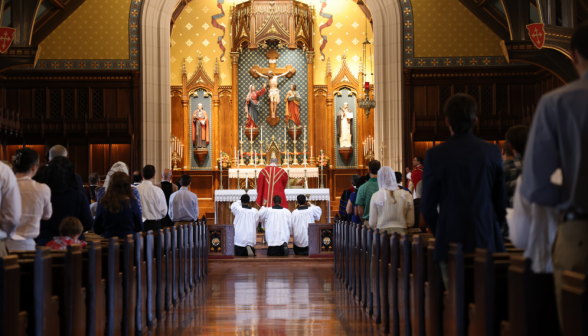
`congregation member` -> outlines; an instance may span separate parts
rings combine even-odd
[[[111,176],[109,186],[105,194],[98,203],[96,214],[93,225],[94,232],[106,238],[115,237],[123,238],[128,235],[137,232],[144,231],[141,211],[138,205],[138,201],[133,194],[129,176],[123,172],[116,172]]]
[[[357,191],[365,182],[364,178],[357,175],[353,175],[351,179],[352,183],[354,187],[354,192],[350,196],[347,205],[346,209],[347,213],[350,217],[351,223],[362,224],[363,222],[362,218],[358,214],[358,210],[356,204]]]
[[[404,190],[408,192],[412,195],[412,192],[407,188],[403,186],[402,185],[402,173],[398,172],[395,172],[395,177],[397,182],[398,188]]]
[[[478,138],[472,134],[473,127],[477,121],[477,104],[473,97],[465,94],[457,94],[448,99],[444,108],[446,124],[450,130],[451,136],[448,141],[432,148],[427,151],[422,181],[422,193],[421,210],[424,220],[436,239],[433,260],[440,264],[443,280],[447,288],[448,278],[447,259],[450,242],[462,244],[464,253],[474,253],[476,248],[483,248],[492,253],[506,251],[500,230],[500,226],[505,220],[506,199],[504,174],[501,153],[498,147]]]
[[[98,203],[106,192],[110,184],[110,180],[112,175],[117,172],[122,172],[129,175],[129,170],[127,164],[121,161],[118,161],[112,166],[107,175],[103,184],[103,187],[98,190],[96,198]],[[132,190],[134,196],[137,200],[139,205],[140,210],[142,211],[141,200],[139,192],[137,188],[133,185]]]
[[[516,187],[517,179],[522,174],[522,159],[528,136],[529,129],[526,125],[513,126],[507,131],[502,151],[504,163],[506,189],[509,209],[513,207],[513,199]]]
[[[39,167],[39,156],[37,152],[31,148],[26,147],[17,150],[13,160],[13,164],[20,193],[22,212],[20,221],[13,236],[6,240],[6,246],[9,251],[16,251],[35,250],[36,243],[34,239],[39,236],[41,220],[46,220],[50,219],[52,215],[51,192],[50,188],[46,185],[32,180]]]
[[[96,193],[99,188],[98,184],[100,180],[100,178],[98,174],[97,173],[93,173],[89,175],[89,180],[90,186],[86,187],[85,189],[86,195],[90,203],[96,202],[97,196],[96,198]]]
[[[417,191],[421,189],[419,183],[422,181],[424,165],[424,160],[421,156],[416,156],[413,160],[413,168],[412,172],[407,166],[406,170],[407,174],[407,178],[409,181],[408,189],[412,192],[414,198],[420,198],[421,194]]]
[[[82,233],[84,229],[83,225],[77,218],[73,217],[65,217],[62,221],[59,227],[60,236],[54,237],[46,246],[51,248],[54,250],[67,250],[67,247],[73,244],[78,244],[83,248],[88,244],[83,240],[78,239]]]
[[[371,199],[373,194],[379,190],[377,179],[378,177],[378,171],[380,170],[381,164],[378,160],[372,160],[369,164],[369,180],[363,185],[358,189],[356,200],[356,204],[358,208],[358,215],[362,218],[364,225],[369,227],[370,209],[370,205]]]
[[[382,231],[402,233],[407,233],[409,228],[413,226],[415,221],[415,216],[413,206],[413,199],[411,193],[398,187],[395,173],[392,168],[386,166],[381,168],[378,173],[378,179],[377,179],[379,190],[373,194],[370,203],[370,227]]]
[[[273,206],[270,208],[266,207],[262,207],[259,212],[260,218],[258,219],[262,222],[262,226],[265,230],[265,236],[268,246],[267,256],[287,256],[289,253],[288,244],[291,232],[291,222],[292,220],[290,211],[286,208],[282,207],[282,199],[279,195],[275,195],[272,200]]]
[[[577,28],[571,39],[570,52],[572,61],[581,78],[544,95],[538,104],[530,131],[525,153],[522,178],[521,195],[527,202],[555,208],[564,218],[558,229],[552,253],[554,272],[554,278],[560,321],[563,315],[561,302],[562,278],[564,271],[568,270],[588,275],[588,177],[588,165],[588,24],[584,23]]]
[[[237,201],[231,204],[231,211],[235,217],[234,222],[235,235],[234,240],[234,250],[235,256],[255,256],[255,248],[257,237],[257,225],[259,221],[259,214],[258,210],[250,206],[250,196],[246,194],[241,196],[240,201]]]
[[[143,221],[143,224],[145,231],[154,230],[158,230],[162,228],[161,220],[166,216],[168,209],[165,196],[163,190],[157,187],[153,184],[156,172],[155,167],[151,165],[146,165],[143,169],[142,173],[143,175],[143,181],[140,185],[136,187],[139,192],[141,201]]]
[[[74,165],[69,159],[63,156],[59,156],[50,161],[45,173],[43,182],[50,188],[51,192],[52,216],[47,220],[41,220],[40,234],[37,239],[37,245],[44,246],[55,237],[59,235],[59,227],[63,219],[71,216],[79,219],[83,225],[84,231],[91,229],[92,225],[92,217],[87,197],[78,187],[74,170]]]
[[[17,180],[10,167],[4,163],[0,163],[0,257],[7,256],[8,254],[5,241],[14,235],[16,229],[20,222],[21,216],[21,198],[18,186]]]
[[[339,204],[339,213],[340,219],[346,221],[350,219],[350,217],[348,217],[347,210],[347,205],[351,194],[357,190],[354,189],[353,180],[353,175],[352,177],[351,184],[351,188],[349,189],[344,190],[344,191],[341,196]]]
[[[300,206],[291,213],[291,229],[293,237],[293,247],[295,255],[309,255],[308,228],[309,223],[314,223],[320,220],[322,213],[322,209],[319,207],[309,203],[304,195],[297,195],[297,201]]]
[[[181,225],[193,222],[198,220],[199,214],[198,198],[196,194],[188,190],[191,183],[191,176],[186,174],[185,174],[180,177],[181,189],[170,195],[168,214],[170,218],[171,225]]]
[[[53,160],[58,157],[68,157],[68,152],[66,148],[64,146],[60,145],[56,145],[50,148],[48,155],[48,161],[46,162],[50,163]],[[83,183],[81,176],[74,172],[78,190],[83,193],[85,193]]]
[[[132,186],[136,186],[140,185],[143,180],[143,177],[141,171],[136,170],[138,171],[133,172],[132,177],[133,181]]]
[[[166,205],[169,210],[170,200],[170,196],[179,190],[178,186],[172,183],[171,184],[172,173],[172,169],[167,168],[163,170],[162,177],[162,182],[157,183],[155,186],[161,188],[165,194]],[[162,227],[172,226],[174,225],[168,213],[167,213],[161,221]]]

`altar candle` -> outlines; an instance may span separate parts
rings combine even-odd
[[[252,143],[253,139],[253,133],[252,135],[253,130],[251,128],[250,130],[250,138]]]
[[[239,159],[237,160],[238,170],[240,167],[240,160]],[[241,155],[241,151],[239,151],[239,158],[241,158],[242,154]]]
[[[311,146],[311,159],[313,156],[313,146]]]
[[[254,160],[255,170],[256,168],[257,162],[256,151],[255,149],[254,154]]]
[[[308,191],[308,183],[306,179],[305,181],[305,186]]]
[[[240,127],[240,140],[243,141],[243,129],[244,128]]]
[[[324,156],[322,155],[323,153],[322,149],[321,151],[321,166],[325,165],[324,164]]]
[[[246,181],[245,189],[248,189],[248,175],[247,173],[245,177]]]

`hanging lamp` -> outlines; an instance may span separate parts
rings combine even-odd
[[[368,39],[367,28],[367,17],[366,20],[365,40],[363,43],[363,49],[362,68],[367,71],[367,57],[370,56],[370,65],[372,83],[374,76],[373,69],[372,48],[371,44]],[[364,98],[359,103],[359,107],[364,110],[367,119],[372,109],[376,108],[376,104],[375,100],[371,99],[369,94],[370,86],[370,82],[366,80],[364,88]],[[369,47],[369,53],[367,52]],[[363,77],[367,79],[366,76]]]

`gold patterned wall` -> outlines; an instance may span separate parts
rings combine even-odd
[[[42,48],[40,59],[129,59],[129,13],[131,0],[87,0],[40,44]]]
[[[411,0],[414,16],[414,46],[415,57],[450,57],[473,56],[503,56],[499,43],[501,39],[495,34],[481,21],[477,18],[464,6],[457,0]]]
[[[187,73],[192,73],[196,68],[198,61],[198,54],[202,52],[205,70],[212,78],[214,67],[214,60],[220,57],[222,53],[216,42],[222,31],[211,26],[211,16],[220,13],[216,0],[200,0],[190,2],[184,9],[175,23],[171,38],[171,85],[181,85],[181,75],[182,59],[186,59]],[[342,53],[347,52],[347,62],[354,74],[358,74],[359,66],[359,60],[362,55],[362,44],[365,39],[365,17],[355,2],[351,0],[327,0],[327,5],[322,12],[333,15],[333,22],[331,26],[323,30],[323,34],[327,36],[328,42],[323,52],[326,57],[330,57],[334,75],[339,71]],[[321,61],[321,56],[319,50],[322,40],[319,31],[319,25],[328,20],[319,15],[321,5],[320,0],[302,0],[302,2],[315,6],[315,53],[314,72],[315,84],[325,84],[326,62]],[[220,64],[221,85],[231,85],[231,79],[230,42],[229,29],[225,37],[227,53],[225,55],[226,60]],[[244,2],[243,0],[225,1],[224,8],[226,16],[216,22],[230,28],[230,6]],[[368,24],[368,39],[373,41],[371,28]]]

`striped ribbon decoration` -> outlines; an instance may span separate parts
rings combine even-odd
[[[327,37],[326,35],[322,35],[322,30],[331,26],[333,22],[333,15],[327,13],[323,13],[323,9],[327,6],[327,0],[320,0],[321,4],[322,2],[320,13],[319,13],[322,17],[327,19],[326,23],[321,24],[320,28],[319,33],[323,39],[323,41],[320,48],[320,52],[322,56],[322,61],[325,61],[326,58],[323,52],[323,50],[326,46],[327,42]]]
[[[221,62],[224,62],[225,48],[222,42],[223,39],[225,35],[225,27],[221,25],[217,22],[217,20],[223,18],[225,15],[225,13],[222,5],[224,4],[224,0],[217,0],[217,6],[221,11],[221,13],[212,16],[211,23],[213,27],[217,28],[222,30],[223,32],[222,36],[219,36],[217,42],[219,46],[219,47],[222,51],[222,53],[220,57]]]

